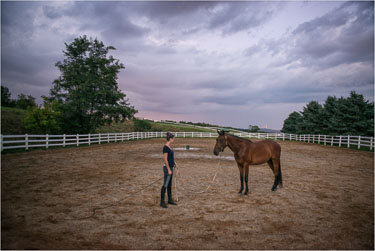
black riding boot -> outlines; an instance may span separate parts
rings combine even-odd
[[[165,193],[166,187],[162,186],[161,193],[161,199],[160,206],[164,208],[167,208],[167,206],[164,200],[165,196]]]
[[[167,188],[168,198],[168,204],[174,205],[178,205],[173,201],[172,196],[172,191],[171,187],[169,187]]]

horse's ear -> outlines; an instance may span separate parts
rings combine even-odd
[[[223,132],[219,129],[217,129],[218,134],[221,135],[222,135]]]

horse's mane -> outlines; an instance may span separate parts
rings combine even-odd
[[[253,142],[249,139],[242,138],[240,137],[235,135],[229,134],[227,135],[234,137],[243,141],[246,141]]]

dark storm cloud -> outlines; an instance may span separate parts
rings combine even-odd
[[[59,18],[63,16],[63,13],[59,10],[60,9],[53,6],[43,6],[43,11],[46,16],[51,19],[54,19]]]
[[[289,38],[284,41],[280,40],[278,45],[271,43],[266,46],[275,53],[283,53],[287,52],[287,58],[282,64],[288,64],[299,61],[304,66],[318,68],[334,67],[342,64],[363,63],[373,64],[374,56],[373,57],[374,47],[374,23],[373,2],[350,2],[342,4],[339,8],[333,10],[325,15],[300,25],[293,31]]]
[[[89,30],[102,33],[103,37],[128,38],[140,37],[148,33],[150,29],[139,26],[131,21],[131,17],[136,15],[133,10],[135,3],[131,2],[76,2],[69,9],[65,11],[66,15],[73,17],[79,21],[81,30],[85,31]],[[83,11],[77,13],[77,10],[85,10]]]
[[[170,2],[166,1],[164,2],[144,2],[139,3],[134,6],[137,11],[141,14],[142,13],[149,18],[162,24],[168,23],[170,19],[180,19],[180,22],[183,22],[184,17],[189,17],[187,16],[195,15],[195,13],[200,12],[203,14],[207,14],[211,9],[215,8],[215,6],[220,5],[220,2],[196,2],[192,1],[188,2]]]
[[[214,31],[218,30],[223,34],[231,34],[253,28],[261,25],[271,19],[277,9],[278,4],[274,3],[240,2],[233,3],[227,2],[170,2],[152,2],[124,3],[124,6],[140,17],[146,17],[150,22],[154,22],[160,25],[159,28],[162,30],[172,30],[176,32],[176,28],[182,29],[175,34],[190,34],[202,31]]]
[[[1,24],[2,32],[8,36],[12,35],[19,36],[20,39],[24,40],[24,37],[30,36],[33,32],[33,26],[32,22],[34,18],[33,8],[34,8],[40,5],[34,2],[1,2]],[[17,26],[17,29],[13,28]]]
[[[221,8],[215,11],[215,13],[209,21],[209,29],[221,29],[223,34],[230,34],[249,29],[259,26],[271,19],[275,13],[279,5],[275,3],[253,2],[250,5],[247,1],[234,4],[230,3],[222,3]]]

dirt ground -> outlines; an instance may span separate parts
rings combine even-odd
[[[176,162],[180,165],[177,180],[178,205],[164,209],[159,206],[162,171],[162,155],[163,139],[146,140],[68,149],[54,149],[2,155],[1,182],[1,249],[374,249],[374,153],[295,142],[279,142],[282,148],[281,162],[284,187],[272,193],[273,175],[267,164],[250,167],[248,196],[238,194],[240,183],[238,170],[231,151],[227,148],[221,158],[213,155],[214,139],[187,139],[177,138],[173,147],[191,147],[200,149],[175,151]],[[142,192],[135,192],[146,187]]]

